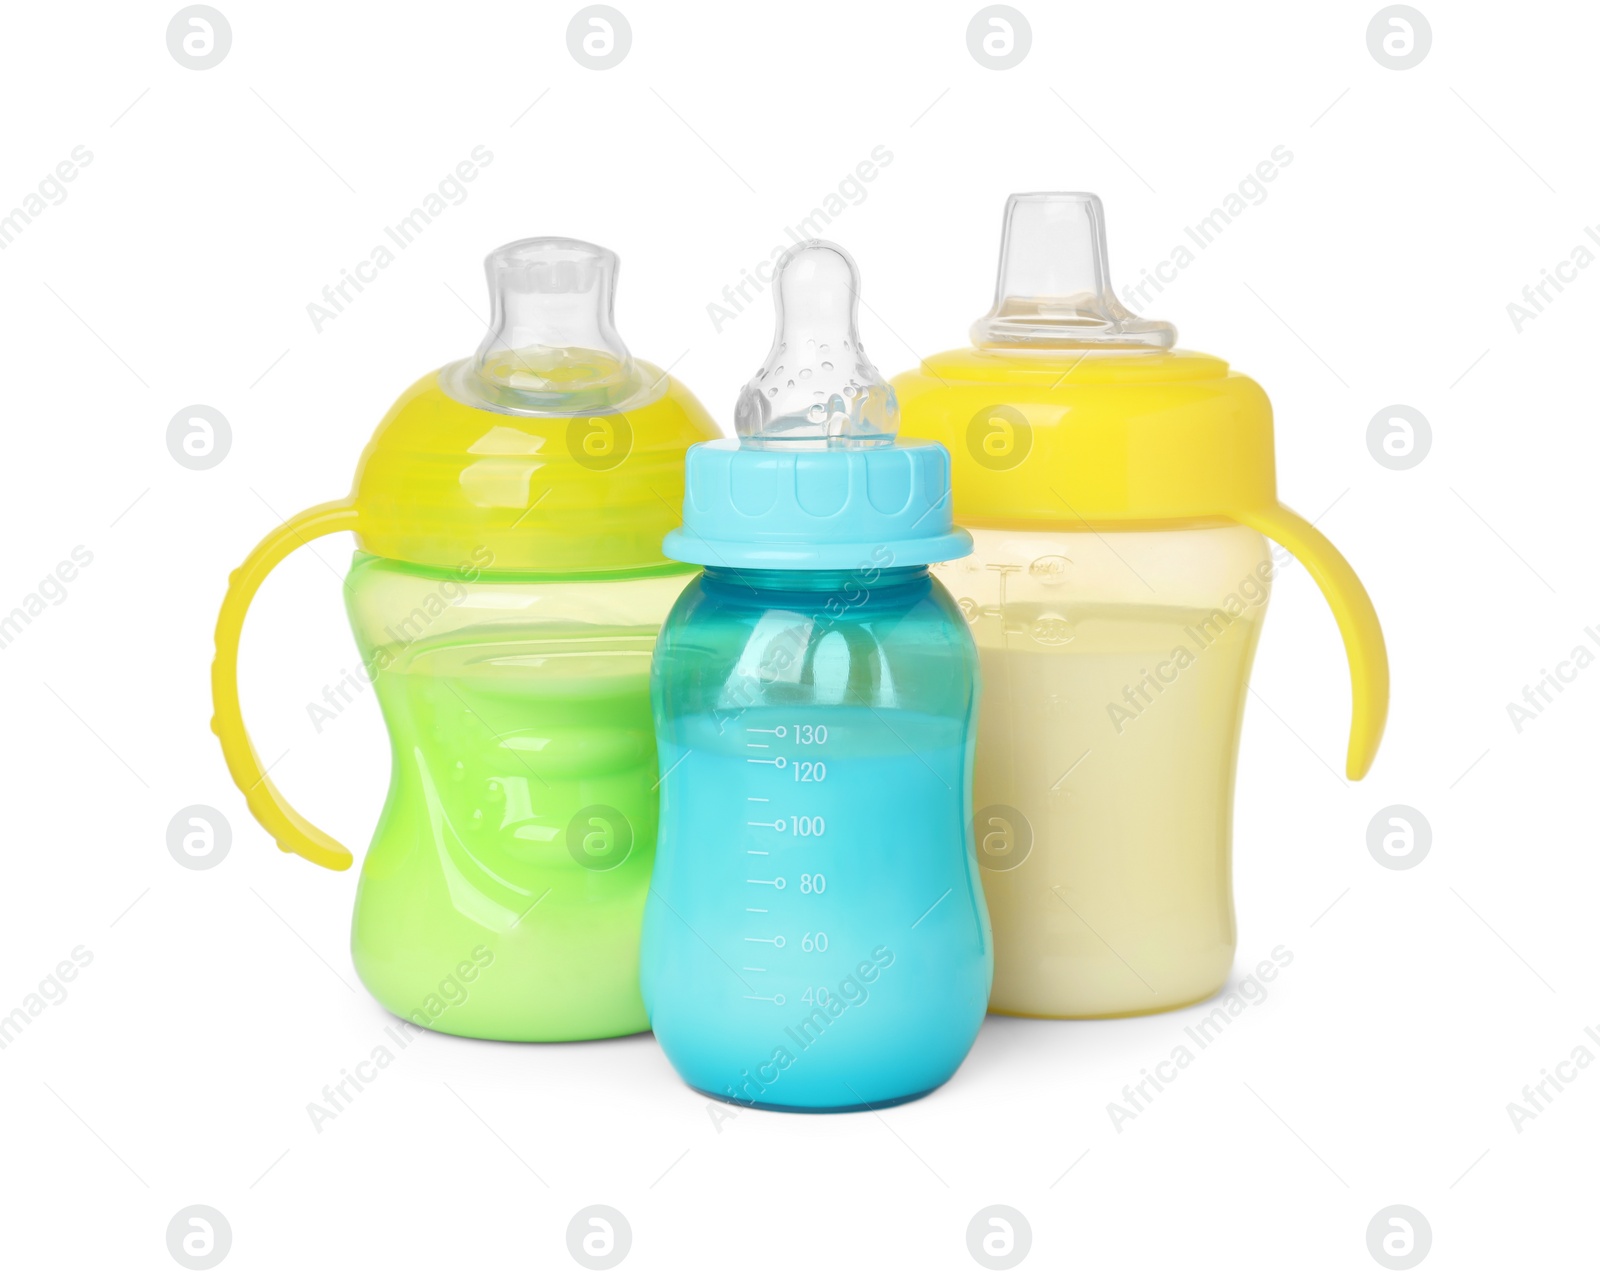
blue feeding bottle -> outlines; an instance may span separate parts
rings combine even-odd
[[[675,603],[653,652],[652,695],[662,776],[659,838],[643,931],[641,986],[656,1038],[690,1087],[744,1105],[801,1112],[869,1109],[915,1099],[947,1081],[970,1049],[983,1019],[993,971],[990,929],[975,859],[970,792],[977,708],[977,657],[965,620],[926,565],[966,555],[972,541],[951,523],[950,458],[941,445],[896,441],[898,402],[861,348],[856,326],[857,268],[839,246],[812,240],[785,253],[776,274],[777,334],[765,364],[739,396],[736,439],[697,444],[688,451],[683,525],[664,541],[668,556],[705,567]]]

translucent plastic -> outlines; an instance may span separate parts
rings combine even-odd
[[[656,841],[658,767],[647,683],[658,628],[687,579],[687,569],[586,580],[494,579],[469,564],[450,574],[359,554],[345,586],[348,610],[392,739],[393,767],[389,795],[361,871],[352,934],[354,962],[365,985],[393,1014],[437,1030],[467,1036],[533,1041],[600,1038],[641,1032],[649,1026],[638,988],[639,937]]]
[[[981,656],[984,687],[974,788],[979,858],[997,946],[992,1010],[1027,1016],[1082,1017],[1143,1013],[1205,999],[1226,981],[1236,944],[1231,879],[1232,801],[1247,680],[1269,595],[1272,562],[1265,539],[1246,527],[1230,525],[1175,530],[1086,532],[974,529],[974,555],[936,568],[970,622]]]
[[[660,391],[636,364],[613,324],[613,304],[618,268],[615,252],[571,238],[546,237],[521,240],[502,246],[485,259],[492,309],[490,328],[475,355],[445,369],[441,381],[451,395],[470,405],[520,415],[570,415],[581,412],[613,412],[638,405]]]
[[[1167,349],[1176,342],[1176,329],[1165,321],[1143,319],[1129,311],[1117,298],[1111,284],[1103,204],[1090,193],[1052,192],[1012,195],[1007,202],[995,299],[991,312],[973,325],[970,335],[975,346],[1040,348],[1070,346]]]
[[[653,691],[662,770],[660,839],[644,934],[642,982],[656,1037],[683,1079],[716,1098],[767,1108],[836,1111],[914,1099],[947,1080],[968,1053],[984,1016],[992,973],[991,939],[974,857],[969,793],[976,710],[976,653],[962,615],[924,568],[865,569],[852,572],[707,570],[675,605],[655,652]]]
[[[893,390],[869,360],[861,344],[857,323],[859,276],[854,262],[844,248],[814,239],[785,252],[775,269],[774,292],[777,320],[773,344],[762,367],[741,392],[736,407],[736,430],[746,446],[861,447],[891,444],[898,428],[898,411]]]

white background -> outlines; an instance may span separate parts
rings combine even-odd
[[[172,1272],[167,1221],[193,1202],[220,1210],[234,1231],[223,1272],[568,1271],[567,1221],[596,1201],[624,1212],[635,1237],[623,1272],[977,1272],[964,1233],[981,1207],[1006,1203],[1032,1223],[1027,1271],[1377,1273],[1364,1236],[1380,1207],[1411,1205],[1434,1230],[1425,1271],[1495,1273],[1589,1267],[1600,1066],[1587,1069],[1518,1133],[1506,1108],[1600,1023],[1595,947],[1595,667],[1518,733],[1505,707],[1600,626],[1591,530],[1597,434],[1593,366],[1600,269],[1588,269],[1518,334],[1506,308],[1600,223],[1593,64],[1600,14],[1580,5],[1422,5],[1433,48],[1414,70],[1387,70],[1367,50],[1375,4],[1019,4],[1032,26],[1032,50],[1012,71],[980,67],[965,42],[976,3],[657,4],[620,0],[634,43],[614,70],[580,67],[564,36],[577,5],[218,3],[233,28],[230,54],[210,71],[181,67],[165,46],[174,4],[13,5],[0,46],[0,212],[82,145],[93,161],[0,255],[5,392],[2,614],[80,544],[94,560],[0,657],[9,846],[0,898],[0,1014],[19,1004],[80,944],[93,961],[0,1055],[0,1253],[11,1272]],[[480,339],[485,252],[529,234],[578,235],[620,252],[619,327],[635,353],[672,368],[723,422],[769,342],[769,297],[715,332],[706,307],[881,144],[893,160],[828,230],[863,270],[865,346],[886,374],[954,345],[989,304],[1003,201],[1010,191],[1088,188],[1106,199],[1117,279],[1156,265],[1279,144],[1293,163],[1148,309],[1260,380],[1277,405],[1280,490],[1337,542],[1368,583],[1388,634],[1395,689],[1386,742],[1366,782],[1341,779],[1349,691],[1333,621],[1301,568],[1281,573],[1255,673],[1240,765],[1236,836],[1240,974],[1282,944],[1295,956],[1270,993],[1120,1134],[1106,1106],[1176,1045],[1202,1010],[1112,1022],[989,1021],[956,1079],[929,1099],[874,1116],[711,1115],[647,1037],[589,1045],[513,1047],[426,1035],[318,1135],[305,1106],[379,1042],[389,1018],[358,986],[346,945],[354,882],[279,853],[250,819],[208,731],[211,631],[228,572],[279,518],[345,492],[363,442],[399,390]],[[382,802],[388,747],[371,697],[316,734],[304,706],[357,661],[335,579],[350,550],[333,539],[285,563],[258,598],[245,648],[246,711],[278,784],[317,823],[362,848]],[[495,157],[469,191],[319,334],[305,308],[480,143]],[[196,873],[167,853],[168,820],[197,802],[226,814],[234,844],[218,868]],[[167,454],[168,420],[196,402],[226,415],[234,441],[222,465],[191,472]],[[1368,821],[1396,802],[1424,812],[1434,839],[1426,861],[1397,873],[1368,854]],[[1392,472],[1368,454],[1367,422],[1396,402],[1427,416],[1434,445],[1416,468]]]

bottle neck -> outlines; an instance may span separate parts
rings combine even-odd
[[[828,595],[843,591],[886,590],[911,586],[928,578],[929,572],[927,565],[884,567],[869,562],[850,569],[759,569],[707,566],[704,570],[705,584],[731,590]]]

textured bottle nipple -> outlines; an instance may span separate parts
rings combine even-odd
[[[474,356],[447,369],[446,388],[463,401],[511,413],[558,416],[615,409],[638,396],[645,380],[613,324],[613,298],[619,261],[612,251],[573,239],[546,237],[515,241],[494,251],[485,260],[492,305],[490,329]]]
[[[1130,312],[1116,297],[1110,281],[1104,211],[1100,198],[1090,193],[1033,193],[1012,195],[1007,204],[994,306],[971,328],[971,340],[978,347],[1088,347],[1169,349],[1176,341],[1176,328],[1165,321],[1144,319]]]
[[[895,393],[864,354],[857,329],[858,272],[852,259],[840,246],[813,239],[788,250],[777,264],[774,289],[777,320],[774,342],[764,364],[739,395],[734,423],[745,447],[867,447],[892,443],[898,428],[898,406]]]

